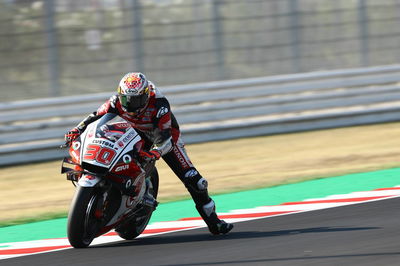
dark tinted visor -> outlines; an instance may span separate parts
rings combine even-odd
[[[119,95],[119,98],[122,106],[128,112],[136,112],[145,107],[147,103],[148,97],[148,96],[145,92],[144,94],[131,96],[127,95]]]

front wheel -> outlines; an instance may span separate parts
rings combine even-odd
[[[84,248],[90,245],[90,244],[99,232],[103,224],[101,217],[99,215],[99,211],[101,211],[103,206],[103,194],[99,189],[92,187],[77,187],[74,197],[72,201],[71,208],[68,217],[68,225],[67,227],[68,239],[71,245],[76,248]]]

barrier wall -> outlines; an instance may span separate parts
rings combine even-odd
[[[400,121],[400,64],[376,67],[317,72],[205,83],[165,87],[160,88],[170,101],[172,109],[181,125],[185,142],[193,143],[254,136],[285,133],[348,126],[396,121]],[[65,152],[58,148],[63,142],[64,133],[75,125],[90,113],[96,110],[113,92],[96,94],[4,103],[0,105],[0,165],[42,161],[64,157]]]

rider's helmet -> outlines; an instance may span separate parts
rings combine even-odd
[[[144,111],[149,101],[150,95],[149,87],[149,83],[144,74],[137,72],[130,72],[125,75],[121,80],[118,87],[118,96],[123,110],[131,115],[135,115],[139,114]]]

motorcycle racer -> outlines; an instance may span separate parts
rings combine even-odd
[[[146,161],[158,160],[161,157],[184,184],[191,196],[195,204],[197,210],[207,225],[210,232],[215,235],[228,233],[234,226],[219,219],[215,211],[215,204],[208,194],[208,183],[206,179],[202,177],[191,161],[186,152],[177,120],[172,112],[168,101],[154,84],[146,78],[144,74],[137,72],[130,72],[123,76],[120,82],[117,90],[118,94],[112,96],[96,111],[91,114],[75,127],[65,134],[65,139],[68,144],[74,140],[84,131],[89,124],[95,121],[107,113],[113,113],[117,114],[132,124],[145,141],[148,149],[140,151],[140,156]]]

